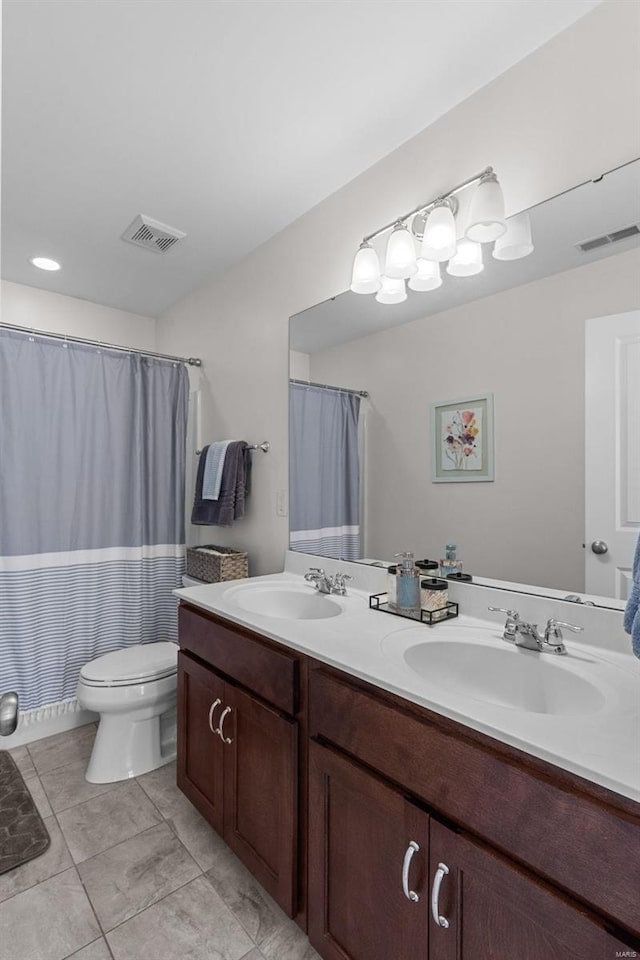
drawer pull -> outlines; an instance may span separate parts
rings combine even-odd
[[[449,921],[443,916],[439,915],[439,898],[441,885],[444,878],[450,871],[446,864],[440,862],[435,874],[432,888],[431,903],[432,916],[437,926],[446,929],[449,927]]]
[[[232,738],[226,737],[223,732],[224,722],[228,714],[231,713],[232,707],[226,707],[223,711],[220,718],[219,725],[216,731],[225,744],[230,744],[233,742]]]
[[[409,872],[412,859],[415,853],[419,851],[419,845],[415,841],[411,840],[404,856],[402,875],[402,885],[404,894],[406,898],[413,902],[418,902],[420,898],[418,894],[414,891],[409,889]]]
[[[211,732],[215,734],[217,731],[213,726],[213,714],[216,709],[222,702],[218,697],[211,705],[208,716],[208,721]]]

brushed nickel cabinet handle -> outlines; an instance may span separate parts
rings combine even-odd
[[[440,862],[435,874],[432,888],[431,903],[432,916],[437,926],[446,929],[449,927],[449,922],[445,917],[440,915],[439,910],[439,898],[441,885],[444,878],[450,871],[446,864]]]
[[[215,734],[218,730],[213,728],[213,715],[216,709],[222,702],[218,697],[211,705],[208,716],[208,721],[211,732]]]
[[[418,902],[420,898],[418,894],[414,891],[409,889],[409,872],[412,859],[415,853],[419,851],[419,846],[415,841],[411,840],[404,856],[402,872],[402,882],[403,892],[406,898],[413,902]]]
[[[226,737],[223,732],[224,722],[228,714],[230,714],[232,709],[231,707],[226,707],[223,711],[221,715],[218,727],[216,731],[225,744],[230,744],[233,742],[232,738]]]

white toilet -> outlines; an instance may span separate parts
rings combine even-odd
[[[117,650],[92,660],[82,668],[77,688],[79,706],[100,714],[99,726],[86,774],[87,781],[94,783],[109,783],[127,779],[153,770],[174,759],[176,754],[176,702],[178,645],[170,642],[155,642]]]

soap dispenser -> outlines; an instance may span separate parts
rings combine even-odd
[[[396,609],[400,614],[420,615],[420,572],[414,563],[413,553],[403,552],[395,556],[403,558],[397,568],[396,581]]]

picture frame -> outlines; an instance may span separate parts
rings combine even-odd
[[[485,482],[494,480],[494,406],[492,393],[482,393],[455,400],[438,402],[431,405],[432,483],[467,482]]]

